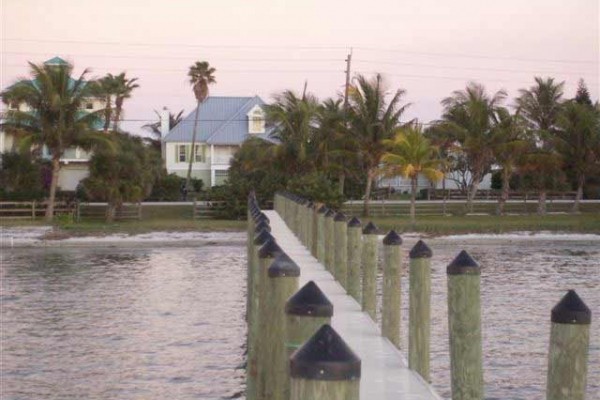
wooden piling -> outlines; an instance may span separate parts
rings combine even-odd
[[[484,396],[483,371],[482,364],[482,346],[480,296],[480,267],[464,249],[447,267],[449,336],[450,341],[451,378],[452,400],[482,400]]]
[[[586,390],[588,355],[590,336],[591,311],[573,289],[569,291],[551,311],[551,328],[547,378],[547,400],[584,400]]]
[[[308,250],[311,251],[312,245],[312,239],[313,237],[312,232],[313,228],[312,224],[313,220],[313,216],[314,203],[310,201],[306,204],[305,213],[305,231],[304,235],[305,241],[305,245]]]
[[[285,306],[286,320],[286,345],[288,358],[309,339],[325,324],[329,324],[333,313],[333,306],[325,295],[313,281],[310,281],[288,300]],[[286,369],[288,381],[286,388],[286,398],[289,398],[289,370],[286,362]]]
[[[361,264],[362,242],[362,232],[361,221],[355,217],[349,221],[347,226],[348,238],[348,263],[347,286],[346,286],[348,294],[353,297],[359,304],[361,300]]]
[[[334,247],[334,217],[336,213],[333,210],[329,209],[325,215],[325,266],[328,271],[333,273],[334,257],[335,252]]]
[[[326,233],[325,222],[325,215],[328,211],[328,209],[325,205],[320,207],[317,213],[317,250],[316,257],[321,264],[325,266],[325,254],[326,248],[325,239]]]
[[[361,361],[330,325],[323,325],[304,345],[293,354],[290,360],[291,390],[290,400],[359,400],[361,365]]]
[[[265,294],[267,327],[259,333],[264,336],[264,350],[265,361],[262,365],[266,368],[265,375],[265,399],[272,400],[288,400],[289,385],[288,370],[288,356],[286,346],[286,332],[285,328],[286,320],[285,308],[286,300],[298,290],[298,278],[300,274],[300,268],[284,253],[276,257],[268,270],[267,286]]]
[[[401,249],[402,239],[393,229],[383,238],[384,261],[384,265],[382,313],[382,335],[387,338],[399,349],[401,345],[400,329],[401,305]]]
[[[410,259],[409,272],[409,350],[408,354],[409,368],[420,374],[426,381],[430,382],[430,364],[431,300],[431,264],[432,250],[420,239],[411,250],[409,254]]]
[[[334,277],[345,289],[347,282],[347,237],[347,218],[342,212],[338,212],[334,218]]]
[[[311,226],[312,228],[310,233],[312,238],[311,239],[311,246],[309,249],[313,257],[317,258],[318,235],[318,211],[320,207],[318,203],[314,203],[313,208],[311,211],[311,215],[312,221]]]
[[[372,320],[376,322],[377,292],[377,272],[378,250],[378,228],[370,221],[363,230],[362,273],[362,296],[361,301],[362,310],[368,313]]]
[[[255,365],[250,367],[250,373],[255,374],[256,400],[268,400],[265,396],[266,386],[266,376],[268,369],[267,364],[267,354],[269,344],[265,341],[265,337],[264,333],[271,328],[267,315],[268,307],[267,298],[268,269],[276,257],[284,253],[277,244],[274,239],[270,239],[260,249],[258,253],[259,263],[258,280],[258,314],[257,333],[255,342],[256,352]]]

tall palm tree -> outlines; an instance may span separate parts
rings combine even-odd
[[[34,145],[47,146],[51,159],[51,181],[48,206],[46,210],[46,220],[52,221],[54,213],[54,206],[59,173],[61,168],[60,160],[67,148],[77,146],[88,149],[100,141],[105,141],[106,136],[95,132],[93,128],[99,119],[97,113],[87,113],[81,109],[84,100],[91,95],[92,85],[88,84],[84,79],[88,72],[87,68],[77,79],[70,78],[73,68],[71,64],[59,65],[37,65],[30,63],[32,79],[22,79],[1,93],[3,102],[8,103],[14,102],[27,105],[31,111],[8,110],[3,126],[8,132],[22,136],[22,147]]]
[[[195,150],[199,110],[201,103],[209,96],[209,85],[217,82],[214,76],[216,69],[210,66],[208,62],[204,61],[198,61],[190,67],[188,73],[189,81],[192,86],[195,97],[197,101],[194,124],[192,134],[192,141],[188,168],[185,187],[188,193],[192,191],[191,182],[191,175],[192,167],[196,154]]]
[[[306,92],[300,97],[290,90],[286,90],[274,96],[274,101],[265,107],[267,122],[273,127],[271,136],[280,142],[279,146],[274,147],[277,159],[285,166],[286,172],[292,175],[309,172],[315,165],[310,152],[315,130],[319,101],[312,95]]]
[[[471,213],[473,209],[473,202],[480,184],[486,174],[490,171],[494,159],[493,152],[495,137],[493,128],[496,122],[498,108],[507,95],[503,90],[496,92],[493,96],[489,96],[481,84],[470,82],[464,90],[454,91],[450,97],[445,98],[442,102],[444,113],[438,127],[454,138],[460,146],[460,151],[465,155],[470,176],[467,198],[467,208]]]
[[[497,111],[498,120],[494,130],[494,134],[496,138],[494,145],[493,152],[496,164],[501,167],[502,181],[502,185],[501,194],[498,201],[498,214],[503,216],[506,202],[509,196],[510,180],[516,171],[519,161],[527,147],[528,143],[525,136],[526,130],[525,122],[519,113],[511,114],[508,109],[500,107]]]
[[[338,193],[343,196],[346,177],[356,174],[358,162],[356,155],[356,144],[351,135],[347,135],[347,129],[346,124],[347,120],[344,109],[342,107],[342,98],[336,99],[327,99],[319,106],[317,120],[317,127],[312,145],[315,154],[315,158],[316,167],[338,178]]]
[[[535,186],[539,193],[539,199],[538,212],[543,215],[545,211],[546,194],[548,189],[554,187],[560,173],[553,168],[553,164],[558,158],[554,147],[557,122],[562,109],[562,101],[564,82],[555,82],[553,78],[547,78],[535,77],[535,84],[528,89],[519,89],[519,96],[516,100],[517,109],[528,122],[528,133],[536,148],[531,148],[527,160],[528,169],[533,172],[536,162],[540,163],[534,173],[537,177]],[[551,176],[543,175],[547,173]]]
[[[124,100],[131,97],[131,93],[132,93],[134,89],[139,88],[139,84],[136,83],[139,78],[127,78],[125,71],[116,76],[114,92],[115,100],[115,106],[113,130],[118,131],[119,126],[119,122],[121,118]]]
[[[402,88],[390,94],[385,86],[381,75],[377,74],[372,80],[361,75],[357,76],[349,91],[349,99],[348,116],[349,120],[348,131],[355,141],[357,146],[357,152],[361,158],[361,162],[366,172],[367,178],[364,198],[363,215],[369,216],[369,205],[373,181],[377,177],[381,160],[386,151],[384,140],[391,139],[399,126],[401,116],[410,104],[400,105],[405,92]],[[388,102],[387,97],[391,94]]]
[[[103,119],[103,129],[104,133],[108,133],[113,116],[113,106],[114,98],[118,85],[118,81],[116,76],[109,73],[107,75],[91,83],[91,90],[94,96],[102,98],[104,102]]]
[[[567,162],[570,169],[574,172],[577,190],[577,194],[573,206],[573,212],[578,212],[580,202],[583,196],[583,190],[587,177],[594,173],[598,168],[600,161],[600,155],[594,150],[594,146],[600,139],[600,112],[592,106],[585,104],[580,104],[574,101],[569,101],[564,105],[562,113],[558,116],[557,123],[557,128],[554,135],[556,148]]]
[[[411,124],[411,125],[397,130],[393,139],[384,141],[389,147],[389,151],[383,156],[382,160],[386,168],[386,174],[390,176],[395,176],[399,174],[406,178],[410,179],[411,185],[411,205],[410,210],[411,222],[414,227],[416,216],[416,197],[418,180],[419,176],[423,176],[433,183],[439,181],[444,178],[443,167],[443,161],[440,157],[436,147],[424,136],[420,125]]]

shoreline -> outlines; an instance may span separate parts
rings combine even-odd
[[[160,247],[228,246],[241,246],[246,244],[246,233],[242,231],[215,231],[209,232],[182,230],[159,230],[148,233],[110,233],[100,234],[93,232],[86,234],[77,233],[56,229],[50,226],[28,227],[13,227],[9,229],[3,228],[0,232],[0,249],[25,248],[51,248],[55,247],[68,248],[98,247],[103,248],[121,248],[134,246],[143,248]],[[443,244],[506,244],[525,241],[587,241],[600,244],[600,234],[563,231],[518,231],[502,233],[433,234],[425,232],[410,232],[400,233],[405,242],[406,249],[413,245],[417,240],[422,239]]]

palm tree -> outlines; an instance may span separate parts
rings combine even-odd
[[[209,96],[209,85],[217,82],[214,76],[216,69],[210,66],[208,62],[202,61],[203,62],[198,61],[190,67],[188,73],[195,97],[197,101],[194,124],[192,134],[192,140],[189,163],[185,187],[188,193],[192,191],[191,180],[191,174],[193,162],[196,154],[195,148],[196,142],[198,118],[200,105]]]
[[[381,76],[377,74],[372,80],[360,75],[355,78],[355,83],[350,87],[348,115],[349,121],[348,132],[353,138],[357,146],[357,151],[367,175],[367,179],[364,197],[363,215],[369,216],[369,203],[373,181],[378,176],[378,169],[382,158],[386,151],[384,140],[391,139],[399,126],[401,116],[409,105],[399,105],[406,91],[400,89],[391,94],[391,98],[387,101],[388,94]]]
[[[521,157],[528,144],[525,137],[526,127],[525,122],[519,113],[512,114],[505,108],[500,107],[497,111],[498,120],[494,130],[494,134],[496,138],[493,150],[493,154],[497,165],[501,167],[502,181],[502,185],[501,194],[498,201],[498,214],[503,216],[506,202],[509,196],[510,180],[515,172]]]
[[[103,118],[104,116],[103,129],[104,133],[108,133],[109,128],[112,120],[113,106],[112,108],[113,98],[116,92],[118,85],[117,77],[109,73],[107,75],[93,82],[91,88],[94,95],[104,100],[104,105]]]
[[[345,111],[342,108],[342,99],[327,99],[319,106],[317,120],[317,127],[312,144],[315,156],[314,158],[317,168],[338,177],[338,193],[343,196],[346,177],[350,176],[355,174],[359,163],[356,156],[356,146],[352,136],[347,134]]]
[[[134,89],[139,88],[139,84],[136,83],[139,78],[132,78],[130,79],[126,77],[126,73],[123,72],[116,76],[115,81],[114,96],[115,94],[115,108],[113,130],[118,132],[119,125],[118,127],[121,117],[124,100],[131,97],[131,94]]]
[[[275,147],[276,157],[285,167],[286,172],[291,175],[309,172],[314,166],[314,161],[311,156],[311,150],[310,145],[313,139],[316,124],[319,101],[312,94],[305,93],[300,97],[290,90],[286,90],[274,96],[274,101],[265,107],[266,117],[268,124],[273,126],[271,136],[279,141],[279,145]]]
[[[157,115],[158,119],[156,122],[146,124],[141,127],[145,129],[152,133],[152,138],[149,139],[150,144],[155,147],[159,150],[161,149],[160,143],[162,134],[161,129],[162,120],[161,119],[161,115],[158,111],[154,110],[154,113]],[[169,123],[169,128],[172,129],[182,121],[183,117],[184,109],[175,114],[170,112],[168,113]]]
[[[479,186],[485,175],[490,171],[494,159],[493,152],[495,138],[494,129],[499,105],[506,98],[506,94],[503,90],[496,92],[493,96],[489,97],[481,84],[470,82],[464,90],[454,91],[450,97],[445,98],[442,102],[444,109],[442,120],[438,122],[439,128],[455,139],[460,146],[460,151],[465,155],[470,176],[467,197],[467,207],[470,213],[473,209],[473,202]]]
[[[99,120],[97,113],[87,113],[81,109],[83,101],[92,94],[92,86],[83,79],[88,73],[87,69],[76,79],[70,78],[73,68],[71,64],[59,65],[37,65],[29,63],[33,80],[22,79],[1,93],[3,102],[8,103],[14,102],[27,105],[31,111],[8,110],[3,126],[11,133],[22,136],[21,146],[25,148],[33,145],[46,146],[51,158],[52,172],[48,206],[46,210],[46,220],[52,221],[54,213],[54,206],[59,173],[61,168],[60,160],[67,148],[77,146],[87,150],[100,141],[105,142],[106,136],[95,132],[93,127]]]
[[[432,146],[431,142],[424,136],[420,125],[412,124],[397,130],[394,139],[384,141],[389,147],[390,151],[383,156],[382,161],[386,167],[386,171],[389,176],[395,176],[399,174],[406,178],[409,178],[411,183],[411,205],[410,210],[411,222],[413,226],[415,225],[417,183],[419,176],[423,176],[432,182],[436,182],[444,178],[443,167],[443,160],[439,158],[439,155],[436,147]]]
[[[562,113],[558,116],[557,123],[557,128],[554,135],[556,148],[567,162],[571,170],[574,172],[577,190],[577,194],[573,206],[573,212],[578,212],[580,202],[583,196],[583,191],[586,180],[598,167],[600,159],[600,154],[595,153],[594,146],[600,138],[600,112],[593,107],[586,104],[580,104],[574,101],[569,101],[564,105]]]
[[[539,193],[539,201],[538,210],[539,214],[545,214],[545,208],[546,194],[549,187],[553,187],[558,177],[558,172],[553,167],[552,163],[558,159],[554,146],[557,120],[562,109],[562,101],[564,82],[556,83],[553,78],[545,78],[535,77],[535,84],[528,89],[520,89],[519,96],[516,100],[517,108],[527,121],[529,129],[528,133],[537,149],[530,149],[527,159],[528,169],[533,171],[536,162],[540,163],[535,173],[537,177],[535,186]],[[545,177],[544,172],[552,175]]]

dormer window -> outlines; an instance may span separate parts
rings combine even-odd
[[[264,112],[260,106],[256,105],[250,111],[247,115],[248,117],[248,132],[251,134],[260,134],[265,132],[265,117]]]

